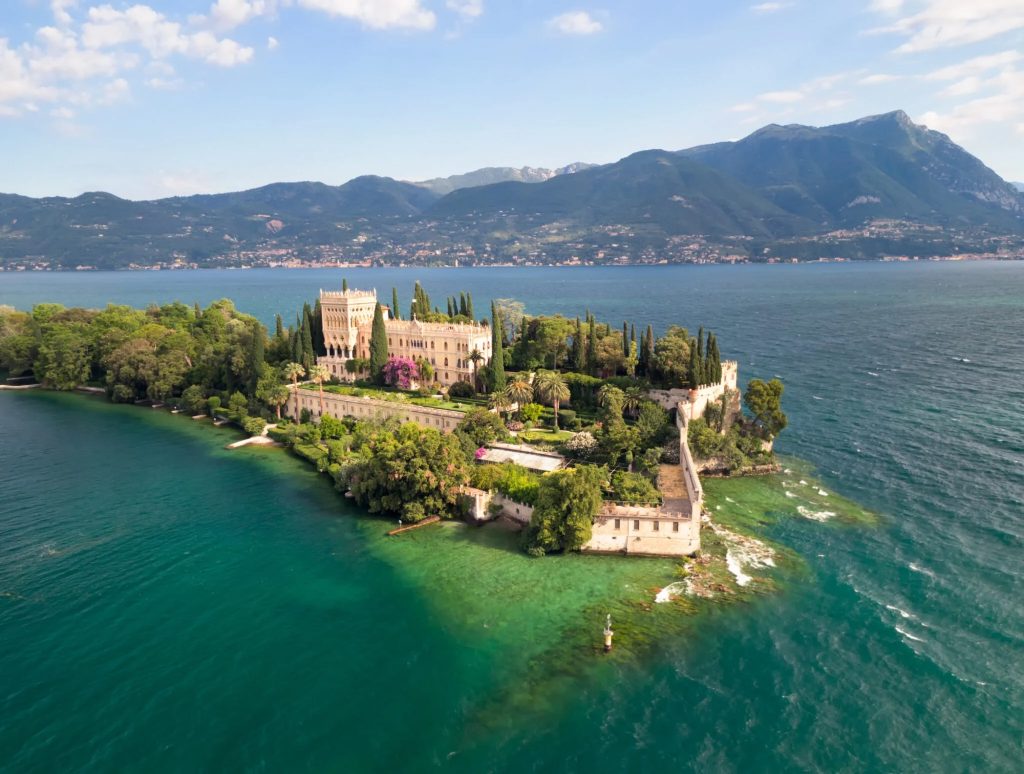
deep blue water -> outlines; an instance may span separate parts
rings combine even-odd
[[[123,479],[121,467],[76,461],[75,449],[102,454],[94,436],[107,425],[116,449],[139,448],[138,457],[122,461],[132,473],[119,505],[173,486],[194,450],[164,449],[161,431],[118,415],[79,419],[61,403],[0,393],[0,593],[55,595],[62,622],[44,605],[26,611],[0,596],[0,640],[15,635],[22,649],[0,648],[0,707],[19,721],[0,730],[0,769],[32,770],[47,760],[32,733],[61,735],[48,721],[56,714],[73,712],[79,724],[114,724],[101,750],[84,745],[49,759],[49,768],[114,770],[137,754],[137,768],[223,768],[335,770],[375,767],[621,771],[720,770],[1020,771],[1024,755],[1024,263],[917,263],[788,266],[389,270],[345,271],[351,286],[374,287],[387,299],[394,284],[406,306],[415,279],[436,297],[471,290],[479,314],[493,297],[518,297],[531,312],[593,313],[615,324],[708,326],[717,332],[724,356],[740,360],[741,378],[780,376],[786,384],[784,406],[791,420],[778,448],[815,463],[827,485],[882,515],[878,528],[837,527],[798,519],[784,520],[771,537],[795,549],[809,566],[808,575],[775,597],[719,613],[691,640],[669,644],[649,665],[579,690],[547,725],[514,726],[473,757],[417,756],[431,736],[400,730],[415,722],[446,735],[445,712],[456,718],[462,669],[431,652],[420,666],[451,675],[425,692],[415,669],[400,676],[409,697],[350,695],[336,665],[311,657],[300,672],[320,671],[340,683],[306,697],[320,710],[346,718],[341,731],[266,740],[246,731],[264,726],[265,697],[241,689],[248,664],[267,671],[274,662],[253,642],[237,643],[226,629],[217,647],[239,651],[226,675],[207,674],[211,693],[179,706],[192,736],[205,705],[227,716],[233,737],[219,754],[158,758],[135,734],[128,710],[118,713],[118,675],[95,654],[80,666],[107,676],[89,691],[69,692],[75,706],[57,706],[43,682],[73,678],[70,656],[32,651],[33,637],[57,628],[76,659],[89,648],[75,641],[75,617],[89,618],[94,594],[117,579],[93,575],[93,552],[37,576],[18,559],[61,542],[75,511]],[[208,548],[238,530],[237,519],[271,499],[281,518],[263,512],[253,530],[287,555],[263,557],[252,543],[197,592],[212,601],[267,562],[321,568],[324,551],[353,556],[346,590],[362,613],[353,624],[371,628],[385,653],[412,647],[405,638],[433,627],[358,550],[358,536],[340,536],[294,513],[311,496],[253,483],[235,461],[186,470],[215,493],[245,480],[244,494],[222,498],[197,521]],[[276,311],[288,317],[320,288],[339,288],[342,271],[258,270],[99,274],[0,274],[0,303],[25,308],[43,300],[90,306],[230,298],[270,324]],[[175,675],[212,666],[183,641],[163,644],[160,665],[175,655]],[[301,652],[314,624],[290,610],[260,620],[261,627],[287,626]],[[35,473],[52,464],[68,478],[83,466],[91,485],[81,492]],[[287,685],[292,668],[277,666],[276,684]],[[376,598],[387,600],[384,624],[374,615]],[[379,585],[371,595],[358,578],[372,576]],[[381,668],[368,654],[361,670]],[[408,626],[395,628],[391,616],[405,616]],[[17,675],[37,676],[13,689]],[[167,490],[167,508],[181,509]],[[388,745],[409,746],[404,757]],[[352,756],[353,745],[373,754]]]

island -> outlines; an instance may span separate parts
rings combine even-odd
[[[56,304],[37,304],[30,313],[0,308],[0,364],[14,379],[55,389],[101,392],[114,401],[160,407],[244,429],[252,441],[285,446],[333,480],[334,485],[370,513],[392,519],[400,528],[452,518],[477,524],[500,518],[520,529],[522,549],[533,555],[578,551],[636,556],[688,557],[700,552],[702,527],[710,522],[700,475],[779,471],[771,446],[786,424],[780,381],[751,380],[741,399],[737,362],[722,359],[714,332],[673,326],[656,338],[652,326],[600,322],[588,311],[577,317],[527,314],[522,302],[495,299],[486,318],[477,316],[470,293],[446,297],[443,311],[417,282],[407,314],[400,309],[397,288],[385,304],[373,289],[351,289],[344,280],[339,290],[324,290],[286,326],[278,315],[273,333],[225,299],[202,309],[177,303],[140,310],[112,305],[103,310],[68,309]]]

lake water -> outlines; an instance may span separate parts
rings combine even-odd
[[[231,435],[163,414],[75,396],[0,393],[0,770],[535,771],[1021,770],[1024,728],[1024,263],[924,263],[784,266],[346,271],[350,286],[398,289],[405,307],[416,278],[443,304],[444,295],[471,290],[478,313],[494,297],[518,297],[533,312],[593,313],[613,323],[706,325],[717,332],[724,356],[740,360],[741,378],[781,376],[790,423],[779,449],[815,464],[826,489],[850,498],[881,515],[878,526],[851,526],[788,514],[764,527],[770,540],[791,548],[801,563],[776,593],[709,610],[634,659],[605,660],[583,671],[544,660],[557,638],[587,638],[564,607],[543,605],[545,586],[570,590],[581,607],[610,588],[642,583],[661,566],[593,557],[526,560],[498,536],[445,528],[408,542],[383,541],[380,522],[356,518],[329,486],[283,454],[269,450],[223,451]],[[0,274],[0,305],[207,302],[225,296],[269,324],[278,310],[287,318],[319,289],[340,287],[341,271],[257,270],[113,274]],[[581,647],[579,661],[600,658]]]

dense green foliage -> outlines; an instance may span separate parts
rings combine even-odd
[[[744,403],[753,416],[753,423],[763,439],[772,440],[788,423],[787,417],[781,409],[781,399],[784,389],[782,382],[778,378],[767,382],[755,379],[750,381],[744,396]]]
[[[578,550],[591,538],[593,521],[602,503],[602,486],[604,477],[601,469],[590,465],[580,465],[573,468],[554,471],[543,476],[539,486],[531,522],[524,534],[524,543],[530,553],[536,555],[557,551],[569,551]]]
[[[471,484],[480,489],[497,491],[514,501],[528,505],[536,504],[542,476],[522,466],[506,462],[507,463],[477,465],[471,469]]]
[[[372,435],[361,447],[359,460],[342,469],[338,480],[347,484],[357,503],[366,507],[372,513],[383,513],[397,516],[408,522],[416,522],[433,515],[454,515],[458,502],[460,487],[468,482],[467,462],[456,438],[430,428],[423,428],[407,422],[395,431],[385,429]]]

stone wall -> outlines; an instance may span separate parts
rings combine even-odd
[[[323,398],[324,413],[339,419],[347,416],[367,420],[395,417],[403,422],[414,422],[424,427],[428,427],[447,432],[452,430],[463,420],[464,412],[420,406],[410,403],[344,395],[325,391]],[[287,412],[294,417],[299,417],[303,408],[308,409],[314,417],[320,416],[320,398],[317,388],[293,387],[287,406]]]
[[[673,388],[669,390],[648,390],[648,397],[666,410],[677,408],[686,414],[689,419],[696,419],[703,416],[708,404],[718,400],[727,389],[736,390],[738,382],[738,361],[722,361],[723,378],[720,383],[702,387],[696,390],[681,388]]]
[[[693,554],[700,549],[700,518],[693,519],[680,512],[667,512],[659,508],[606,505],[595,519],[591,540],[583,547],[582,551],[598,553],[621,553],[629,555],[680,556]]]
[[[530,524],[535,507],[512,500],[497,491],[492,494],[492,504],[501,507],[501,514],[525,526]]]

